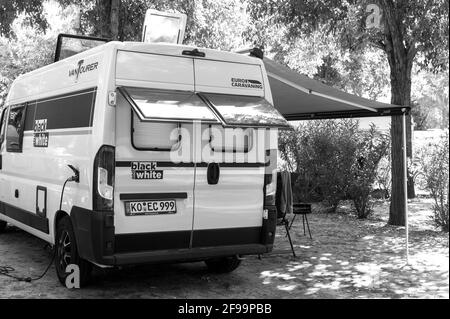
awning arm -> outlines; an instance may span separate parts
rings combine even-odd
[[[360,104],[348,101],[338,98],[325,94],[313,91],[310,89],[305,88],[297,84],[285,79],[270,72],[267,72],[267,75],[281,82],[305,93],[314,95],[338,102],[350,105],[377,113],[378,112],[376,109]]]

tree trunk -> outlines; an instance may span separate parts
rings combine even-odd
[[[390,68],[391,96],[391,103],[397,105],[410,107],[411,103],[411,76],[412,66],[416,51],[414,43],[405,43],[401,28],[402,22],[397,10],[396,6],[392,0],[380,0],[383,7],[384,21],[384,46],[387,56]],[[391,134],[392,182],[392,191],[389,223],[393,225],[404,225],[406,208],[404,202],[404,187],[402,147],[402,137],[403,132],[401,116],[392,116]],[[411,115],[408,114],[406,118],[406,137],[407,141],[406,149],[408,158],[412,158],[411,119]],[[413,178],[408,174],[407,182],[408,196],[410,198],[415,196]]]
[[[112,40],[116,40],[118,39],[119,29],[119,10],[120,0],[111,0],[110,24],[111,34],[111,38]]]
[[[406,65],[401,65],[397,68],[391,68],[391,103],[396,105],[407,106],[411,106],[411,71],[412,63],[407,63],[410,61],[406,61]],[[406,135],[407,143],[406,148],[407,154],[407,158],[410,159],[412,158],[412,122],[411,115],[407,113],[406,120]],[[407,182],[408,198],[415,198],[415,191],[414,182],[412,174],[408,171],[407,178]],[[394,75],[392,71],[392,70],[394,70]],[[395,138],[392,135],[391,138]]]
[[[107,38],[111,38],[111,26],[110,28],[111,20],[111,1],[113,0],[97,0],[97,14],[99,21],[98,19],[97,33],[102,37]]]

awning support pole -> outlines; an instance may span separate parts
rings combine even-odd
[[[403,109],[402,120],[402,130],[403,136],[402,140],[403,162],[403,172],[404,184],[403,182],[404,190],[404,199],[405,215],[406,249],[406,264],[409,265],[409,234],[408,213],[407,190],[407,152],[406,145],[407,147],[406,130],[406,109]]]

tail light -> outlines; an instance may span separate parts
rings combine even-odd
[[[269,160],[269,164],[266,168],[266,172],[264,180],[264,206],[275,206],[276,193],[277,179],[277,172],[276,168],[277,162],[277,149],[271,150],[266,150],[267,156]]]
[[[265,191],[264,206],[273,206],[275,205],[276,191],[276,181],[277,177],[276,172],[269,174],[265,174],[265,183],[264,181],[265,187]]]
[[[99,150],[95,158],[94,162],[93,185],[93,209],[97,211],[113,211],[114,195],[115,162],[115,148],[112,146],[104,145]]]

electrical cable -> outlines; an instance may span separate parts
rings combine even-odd
[[[44,272],[39,276],[34,278],[30,277],[21,277],[10,274],[16,270],[12,267],[8,266],[1,266],[0,264],[0,275],[1,275],[12,278],[18,281],[29,282],[35,281],[39,280],[45,276],[53,263],[56,256],[56,247],[53,247],[53,255],[51,260]],[[79,177],[75,176],[72,176],[65,180],[62,190],[60,200],[59,210],[61,210],[62,206],[62,204],[63,196],[66,184],[70,181],[77,181]]]

